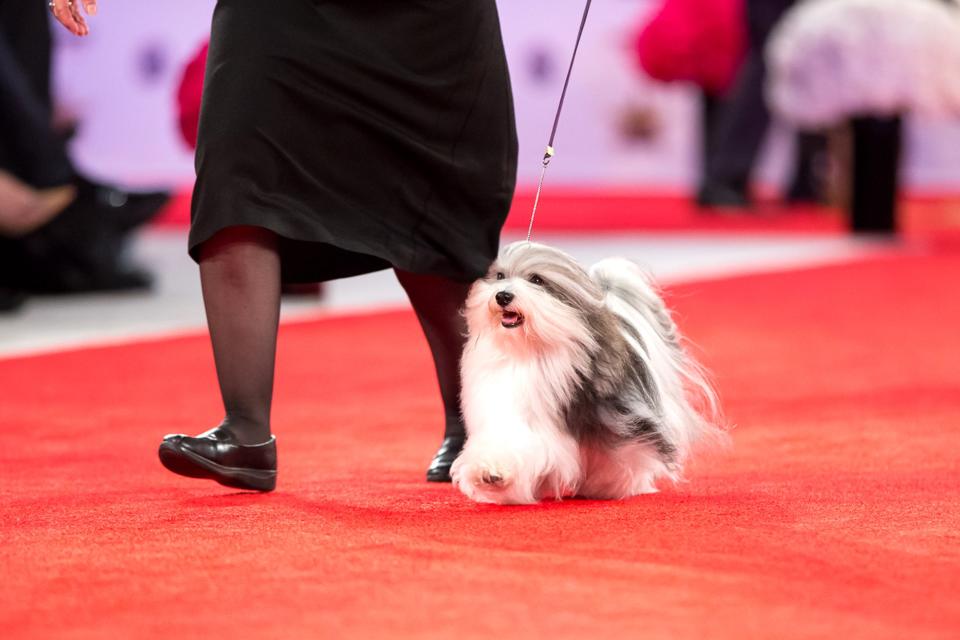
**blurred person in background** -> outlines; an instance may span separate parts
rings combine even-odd
[[[699,92],[701,115],[700,179],[706,174],[706,162],[711,155],[718,114],[743,62],[746,48],[746,33],[743,0],[666,0],[642,27],[635,41],[637,60],[644,72],[652,78],[665,82],[687,82],[695,86]]]
[[[517,144],[511,89],[495,0],[455,0],[437,3],[307,3],[291,0],[264,3],[248,0],[219,0],[214,13],[199,125],[189,251],[198,264],[225,417],[219,426],[197,436],[171,435],[160,444],[160,461],[176,474],[214,479],[228,486],[263,491],[275,488],[277,447],[270,426],[281,282],[316,282],[393,268],[418,317],[433,356],[445,413],[444,439],[427,471],[427,480],[450,482],[449,469],[466,440],[459,404],[459,366],[466,330],[460,310],[472,282],[485,274],[497,254],[501,229],[509,210],[516,178]],[[75,35],[90,33],[79,3],[52,0],[52,13]],[[96,0],[83,0],[87,15],[96,12]]]
[[[763,94],[765,70],[763,50],[770,31],[794,0],[665,0],[641,30],[636,42],[638,59],[643,70],[655,80],[691,82],[701,92],[701,175],[696,199],[702,207],[745,207],[751,204],[749,186],[751,174],[770,123],[770,117]],[[819,175],[815,165],[825,146],[822,137],[814,134],[798,134],[793,178],[784,198],[790,202],[810,202],[820,200]]]
[[[744,0],[747,35],[747,53],[733,85],[716,110],[705,165],[705,174],[697,195],[698,204],[704,207],[745,207],[751,205],[750,178],[771,120],[764,93],[766,70],[764,51],[770,33],[795,0]],[[789,203],[808,203],[821,201],[823,197],[823,157],[826,151],[826,139],[820,134],[800,132],[796,136],[793,176],[783,198]]]
[[[126,264],[125,249],[129,233],[154,215],[168,198],[164,193],[133,194],[89,180],[77,173],[66,150],[69,127],[55,127],[50,86],[51,52],[52,46],[47,5],[41,2],[18,0],[0,0],[0,310],[14,310],[28,294],[138,289],[150,286],[151,278],[144,270]]]

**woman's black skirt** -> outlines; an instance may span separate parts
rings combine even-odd
[[[271,0],[219,0],[214,14],[197,149],[197,174],[189,242],[191,257],[198,258],[200,246],[221,229],[241,224],[267,228],[278,234],[285,282],[329,280],[391,267],[469,281],[483,274],[494,259],[515,183],[517,146],[511,90],[494,0]]]

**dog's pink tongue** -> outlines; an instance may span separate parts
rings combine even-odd
[[[508,325],[514,325],[520,322],[520,315],[515,312],[504,312],[502,316],[502,320],[503,324]]]

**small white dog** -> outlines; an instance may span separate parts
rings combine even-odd
[[[468,436],[465,448],[450,469],[455,486],[474,501],[504,504],[528,504],[543,499],[570,496],[615,499],[656,491],[656,481],[663,477],[677,482],[693,444],[707,436],[722,440],[726,434],[717,426],[716,398],[697,363],[684,351],[675,325],[649,278],[633,262],[615,258],[601,261],[588,272],[566,253],[540,244],[519,241],[504,248],[487,276],[473,284],[465,306],[469,335],[462,362],[462,407]]]

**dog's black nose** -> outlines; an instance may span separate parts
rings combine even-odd
[[[506,307],[514,299],[514,295],[506,291],[501,291],[496,294],[495,298],[497,303],[502,307]]]

